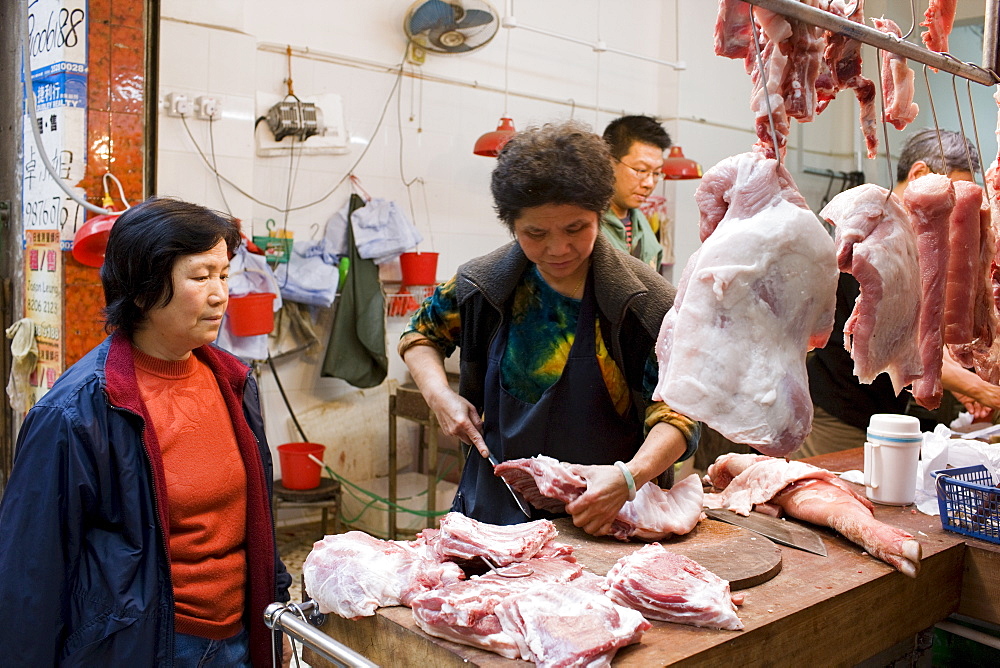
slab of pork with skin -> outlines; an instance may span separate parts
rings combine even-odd
[[[914,305],[921,299],[921,284],[917,250],[917,239],[902,203],[886,189],[873,184],[865,184],[837,194],[819,214],[834,226],[839,270],[854,276],[860,284],[860,295],[844,328],[845,346],[854,361],[854,373],[862,383],[871,383],[879,373],[889,373],[896,394],[922,374],[923,368],[917,344],[919,317]]]
[[[663,540],[673,535],[682,535],[690,532],[702,517],[702,486],[696,475],[692,475],[679,482],[669,491],[663,490],[652,481],[645,484],[637,491],[635,499],[624,504],[612,525],[610,535],[625,542],[631,538],[647,541]],[[565,505],[583,494],[587,486],[586,480],[579,472],[581,465],[565,463],[543,455],[534,457],[504,461],[495,467],[495,473],[503,478],[534,507],[555,513],[565,512]]]
[[[727,508],[745,516],[757,505],[769,504],[800,520],[832,528],[849,540],[908,576],[915,577],[920,568],[921,550],[919,542],[909,533],[875,519],[871,502],[855,492],[851,486],[829,471],[801,462],[748,454],[728,454],[720,456],[709,468],[706,478],[720,493],[705,495],[706,507]]]
[[[701,235],[710,234],[685,268],[673,306],[665,316],[656,346],[660,375],[654,398],[722,433],[727,438],[771,455],[783,455],[797,449],[811,429],[812,407],[805,364],[807,350],[825,345],[833,326],[838,269],[833,241],[799,194],[788,171],[776,161],[752,152],[725,159],[706,173],[695,195],[702,214]]]
[[[949,219],[955,204],[955,191],[951,180],[942,174],[928,174],[910,182],[904,192],[903,201],[909,213],[911,224],[917,235],[921,277],[921,299],[919,305],[920,320],[918,342],[924,374],[912,382],[912,393],[917,403],[931,411],[939,407],[943,392],[941,377],[944,337],[944,315],[947,273],[950,250],[949,245]]]

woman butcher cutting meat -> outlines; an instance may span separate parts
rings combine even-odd
[[[484,256],[465,263],[424,302],[400,337],[399,352],[445,432],[473,445],[482,457],[468,456],[452,509],[478,520],[496,524],[514,524],[527,519],[487,459],[491,454],[501,461],[543,454],[579,465],[588,485],[585,493],[565,507],[576,525],[595,535],[608,534],[614,517],[633,491],[695,452],[700,425],[650,398],[658,377],[653,347],[664,315],[673,301],[674,289],[646,264],[614,249],[599,232],[599,220],[613,192],[614,177],[606,143],[581,124],[570,122],[529,129],[514,136],[502,150],[490,182],[496,210],[515,240]],[[443,358],[462,348],[458,393],[448,385]]]

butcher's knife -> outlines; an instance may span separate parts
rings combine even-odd
[[[745,517],[726,509],[705,509],[704,511],[708,517],[745,528],[749,530],[762,535],[778,543],[799,549],[826,557],[827,551],[821,537],[815,532],[796,523],[755,512],[751,512],[749,516]]]
[[[500,476],[498,476],[511,493],[521,511],[530,519],[531,517],[531,508],[521,495],[515,491],[513,487],[504,479]],[[495,468],[499,463],[495,456],[490,452],[488,460]]]

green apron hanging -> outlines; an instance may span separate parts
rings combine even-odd
[[[387,375],[388,363],[385,339],[385,299],[378,273],[378,268],[372,259],[364,259],[359,256],[350,219],[353,212],[365,205],[364,200],[356,194],[351,194],[348,218],[348,245],[349,269],[343,284],[340,288],[341,296],[335,303],[334,318],[329,342],[321,374],[325,376],[341,378],[357,388],[373,387],[381,384]]]

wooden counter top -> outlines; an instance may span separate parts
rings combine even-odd
[[[827,528],[812,527],[823,536],[829,555],[824,557],[781,546],[782,570],[771,580],[743,590],[747,598],[738,612],[746,627],[743,631],[723,631],[659,622],[646,632],[641,643],[619,650],[613,666],[765,665],[855,664],[909,638],[955,612],[997,623],[1000,618],[1000,546],[942,530],[939,518],[924,515],[910,508],[876,506],[876,518],[907,530],[922,542],[923,556],[920,574],[916,579],[906,577]],[[531,664],[505,659],[492,653],[428,636],[415,626],[410,610],[404,607],[378,609],[376,616],[352,621],[329,615],[321,629],[382,666],[423,668],[472,665],[496,668]],[[581,534],[572,536],[580,564],[605,574],[609,550],[625,554],[640,546]],[[859,449],[815,458],[809,462],[837,472],[861,467],[862,453]],[[330,665],[314,655],[308,659],[315,667]],[[569,536],[575,528],[569,525],[560,528]]]

